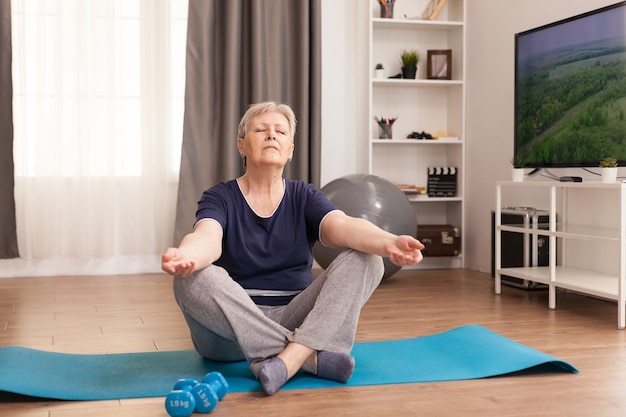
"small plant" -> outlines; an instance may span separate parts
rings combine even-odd
[[[511,165],[512,163],[513,168],[523,168],[526,166],[527,160],[524,156],[521,155],[517,155],[510,159]]]
[[[383,64],[381,63],[377,63],[375,69],[378,70],[383,70],[384,68]]]
[[[420,58],[420,54],[415,50],[404,50],[401,55],[402,66],[407,68],[412,67],[417,67]]]
[[[600,161],[600,167],[605,168],[617,167],[618,165],[617,160],[614,158],[610,157],[606,157]]]

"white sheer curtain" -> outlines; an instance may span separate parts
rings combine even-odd
[[[12,0],[14,102],[17,232],[21,259],[0,261],[0,276],[64,275],[69,274],[111,274],[159,271],[161,251],[172,243],[176,193],[182,133],[187,0]]]

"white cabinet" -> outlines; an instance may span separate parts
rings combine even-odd
[[[461,230],[461,255],[448,257],[428,257],[418,266],[424,268],[439,268],[462,267],[463,237],[463,226],[465,215],[464,199],[465,131],[465,78],[466,0],[447,0],[436,20],[413,19],[422,15],[430,1],[404,1],[395,3],[394,18],[381,18],[378,2],[372,1],[369,26],[370,43],[369,62],[371,68],[369,82],[369,173],[380,176],[394,183],[427,187],[428,167],[455,167],[457,171],[456,197],[429,197],[425,195],[407,195],[417,214],[418,228],[420,224],[452,224]],[[428,50],[439,51],[451,50],[451,79],[427,79]],[[417,50],[420,55],[416,79],[388,78],[401,73],[400,55],[405,50]],[[382,118],[397,118],[393,124],[391,139],[382,139],[377,121]],[[444,131],[446,137],[437,140],[423,139],[406,139],[411,132],[428,133],[434,136]],[[380,62],[384,67],[384,78],[377,78],[375,68]]]
[[[501,293],[501,274],[549,285],[549,308],[556,309],[556,289],[560,288],[594,296],[617,301],[618,329],[624,329],[626,322],[625,310],[626,296],[626,184],[621,182],[612,184],[597,182],[569,183],[537,181],[517,182],[501,181],[496,183],[495,286],[496,295]],[[549,266],[501,268],[501,231],[549,236]],[[544,192],[549,201],[549,229],[525,227],[521,225],[501,224],[501,208],[506,205],[507,193],[516,193],[531,187],[534,192]],[[591,201],[596,201],[597,205],[592,211],[581,209]],[[613,210],[603,214],[600,208]]]

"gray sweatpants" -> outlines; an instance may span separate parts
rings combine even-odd
[[[317,350],[349,353],[352,348],[361,309],[380,283],[384,272],[382,258],[347,249],[336,257],[326,270],[321,273],[310,286],[299,294],[286,306],[257,306],[240,285],[235,282],[223,268],[212,265],[186,278],[174,278],[174,294],[189,327],[194,346],[200,354],[212,360],[225,361],[247,360],[255,375],[263,361],[283,351],[289,342],[296,342]]]

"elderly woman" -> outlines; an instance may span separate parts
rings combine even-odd
[[[345,382],[351,377],[355,364],[351,352],[361,309],[383,278],[383,256],[400,266],[421,262],[423,245],[412,236],[398,236],[387,232],[364,219],[347,216],[330,202],[323,193],[310,184],[282,178],[284,167],[293,157],[296,117],[287,105],[268,102],[252,105],[241,119],[238,130],[237,147],[246,167],[242,176],[206,190],[198,204],[194,230],[183,238],[178,248],[168,248],[162,257],[162,269],[174,277],[174,294],[189,327],[194,346],[200,354],[212,360],[225,361],[246,360],[267,395],[273,395],[300,369],[323,378]],[[330,247],[347,248],[314,281],[312,273],[312,248],[317,240]]]

